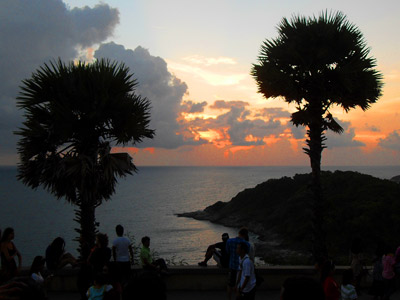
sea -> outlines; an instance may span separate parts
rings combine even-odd
[[[228,201],[242,190],[253,187],[269,179],[311,172],[309,166],[279,166],[257,167],[139,167],[138,173],[119,180],[115,193],[111,199],[96,209],[96,219],[99,224],[99,231],[108,235],[111,244],[116,235],[114,227],[118,224],[123,225],[128,236],[139,246],[142,236],[149,236],[151,240],[150,248],[158,253],[159,257],[169,260],[171,264],[186,264],[193,265],[203,260],[207,246],[220,241],[222,233],[227,232],[232,238],[237,235],[238,228],[229,228],[206,221],[200,221],[189,218],[177,217],[178,213],[201,210],[218,201]],[[55,237],[61,236],[66,242],[66,250],[74,255],[78,254],[76,249],[78,245],[74,240],[77,235],[74,229],[79,226],[74,220],[74,206],[62,199],[58,199],[48,192],[40,188],[33,190],[16,179],[17,171],[16,167],[0,167],[0,228],[13,227],[15,231],[14,243],[21,253],[24,266],[29,266],[36,255],[44,255],[46,248]],[[400,174],[400,166],[378,166],[336,167],[323,167],[323,170],[350,170],[372,175],[384,179],[389,179]],[[257,237],[252,234],[251,239],[255,241]]]

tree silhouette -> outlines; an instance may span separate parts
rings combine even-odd
[[[96,224],[95,210],[104,200],[108,200],[114,192],[118,177],[122,177],[137,171],[131,157],[126,153],[111,153],[111,146],[133,144],[154,136],[154,131],[148,128],[150,120],[150,101],[135,94],[136,81],[125,65],[107,60],[100,60],[88,65],[83,62],[65,64],[60,60],[46,64],[34,72],[30,79],[23,80],[17,106],[24,110],[24,126],[15,133],[21,137],[18,144],[20,159],[17,178],[34,190],[40,185],[59,198],[63,197],[71,203],[77,206],[75,220],[80,224],[80,228],[75,230],[79,233],[79,250],[82,258],[86,258],[95,241]]]
[[[295,126],[308,126],[305,153],[309,156],[312,170],[312,180],[311,187],[313,194],[313,255],[317,260],[327,255],[323,228],[322,193],[320,179],[322,151],[325,147],[325,131],[329,129],[337,133],[342,133],[343,129],[334,119],[329,110],[332,106],[340,106],[347,112],[353,108],[359,107],[364,111],[377,101],[381,94],[382,82],[382,75],[374,69],[376,65],[375,59],[371,58],[362,34],[357,27],[349,22],[342,12],[333,13],[324,12],[318,17],[308,17],[297,16],[289,20],[284,17],[278,27],[278,38],[264,41],[258,59],[258,64],[254,64],[251,72],[257,83],[259,92],[267,98],[272,97],[282,97],[287,103],[296,103],[297,111],[292,114],[291,121]]]

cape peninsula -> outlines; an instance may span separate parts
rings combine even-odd
[[[313,262],[310,256],[311,240],[311,226],[310,193],[308,186],[311,180],[311,174],[297,174],[292,177],[283,177],[279,179],[271,179],[252,188],[246,189],[239,193],[228,202],[219,201],[201,211],[182,213],[177,216],[209,221],[231,227],[238,227],[245,226],[258,235],[260,241],[256,243],[257,255],[262,257],[265,262],[273,264],[307,264]],[[349,249],[353,239],[358,238],[362,240],[364,251],[371,259],[378,243],[384,242],[395,249],[400,243],[400,185],[393,181],[376,178],[372,176],[350,171],[339,171],[331,172],[322,172],[321,176],[324,198],[324,227],[330,256],[339,263],[348,264]]]

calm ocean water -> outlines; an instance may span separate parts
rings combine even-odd
[[[97,210],[97,221],[100,222],[99,231],[109,234],[110,242],[115,238],[114,227],[121,223],[138,242],[143,235],[151,236],[151,247],[157,251],[161,257],[170,258],[175,255],[178,260],[184,259],[188,264],[195,264],[202,260],[207,245],[219,241],[222,233],[227,231],[233,238],[237,232],[237,228],[228,228],[208,222],[176,217],[176,213],[200,210],[218,201],[228,201],[239,192],[246,188],[250,188],[271,178],[279,178],[283,176],[292,176],[297,173],[306,173],[310,171],[310,167],[289,167],[139,167],[139,173],[120,180],[115,194],[110,201],[104,203]],[[0,229],[10,226],[15,228],[15,243],[23,257],[23,265],[30,265],[34,256],[43,255],[47,246],[55,237],[60,236],[66,240],[66,250],[76,255],[77,244],[71,240],[76,236],[74,229],[78,226],[74,221],[74,207],[63,200],[56,200],[54,196],[40,189],[34,191],[16,180],[16,167],[0,167]],[[400,166],[386,166],[384,167],[325,167],[324,170],[352,170],[387,179],[400,174]]]

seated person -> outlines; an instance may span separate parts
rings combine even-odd
[[[149,246],[150,246],[150,237],[146,236],[142,238],[142,245],[143,245],[140,252],[140,258],[143,268],[148,270],[163,271],[168,271],[167,266],[164,260],[164,259],[161,258],[154,261],[151,254]]]
[[[47,269],[51,271],[55,271],[60,269],[69,264],[74,267],[78,264],[77,260],[69,253],[65,253],[65,241],[61,237],[57,237],[46,249],[46,263]]]
[[[198,263],[199,266],[207,266],[207,262],[213,257],[219,267],[226,268],[228,268],[229,264],[229,256],[226,250],[226,243],[229,238],[229,237],[228,233],[223,233],[222,236],[222,242],[219,242],[215,244],[209,246],[205,255],[205,259],[201,262]]]
[[[93,284],[88,290],[86,294],[87,299],[90,300],[102,300],[106,298],[107,293],[108,293],[113,289],[112,285],[107,284],[105,278],[102,274],[96,274],[94,278],[94,280]]]

